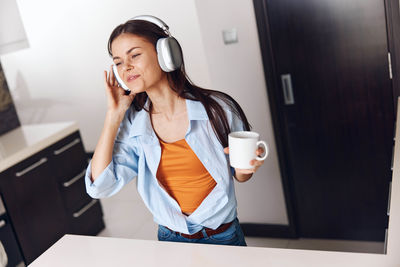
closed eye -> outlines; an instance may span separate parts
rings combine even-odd
[[[136,54],[132,55],[132,59],[133,59],[141,55],[141,53]],[[118,66],[122,64],[123,63],[119,62],[114,64],[116,65],[117,66]]]

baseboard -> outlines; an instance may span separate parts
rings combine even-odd
[[[245,236],[260,237],[284,238],[297,238],[296,232],[295,232],[293,228],[288,225],[282,225],[266,224],[246,223],[242,223],[240,224]]]

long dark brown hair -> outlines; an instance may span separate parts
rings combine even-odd
[[[236,116],[242,120],[245,130],[250,130],[250,126],[244,113],[239,104],[230,96],[222,92],[198,87],[190,80],[185,71],[184,62],[180,68],[174,71],[166,73],[169,85],[180,97],[191,100],[200,101],[205,108],[213,129],[219,141],[223,147],[228,147],[228,135],[231,131],[225,111],[222,107],[213,97],[215,97],[225,102]],[[125,23],[118,26],[114,29],[109,38],[108,45],[108,52],[112,57],[111,46],[113,41],[122,33],[130,33],[144,38],[154,45],[154,49],[158,39],[168,37],[168,35],[158,26],[150,22],[142,20],[130,20]],[[132,104],[136,111],[143,109],[148,97],[147,92],[137,93]],[[150,109],[151,111],[151,102]]]

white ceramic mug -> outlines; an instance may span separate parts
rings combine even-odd
[[[259,134],[255,132],[247,131],[240,131],[236,132],[233,132],[228,135],[229,153],[230,165],[235,168],[242,169],[251,169],[255,166],[250,165],[250,161],[254,159],[261,161],[266,159],[268,155],[268,146],[265,141],[259,141]],[[256,156],[256,150],[260,145],[264,146],[265,155],[262,157]]]

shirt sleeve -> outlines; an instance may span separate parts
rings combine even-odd
[[[90,161],[86,171],[85,179],[86,191],[93,198],[103,198],[112,196],[122,189],[122,187],[128,183],[136,177],[138,172],[138,160],[139,158],[135,152],[134,147],[134,140],[126,137],[127,129],[127,125],[123,123],[119,130],[117,137],[114,143],[112,160],[109,164],[97,178],[94,182],[91,181],[92,173],[91,171],[92,161]]]

